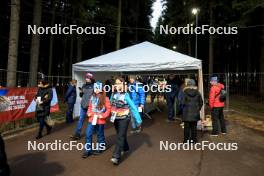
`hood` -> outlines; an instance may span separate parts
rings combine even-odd
[[[167,85],[177,85],[177,81],[173,79],[173,80],[168,79],[167,81]]]
[[[224,89],[224,85],[220,83],[217,84],[219,85],[217,85],[220,89]]]
[[[86,82],[84,85],[84,87],[91,87],[92,86],[93,88],[94,85],[95,84],[91,82],[89,83]]]
[[[91,82],[85,82],[85,85],[93,85],[95,83]]]
[[[189,96],[192,97],[194,97],[198,95],[200,93],[197,91],[197,87],[187,87],[184,89],[184,93]]]
[[[215,85],[211,87],[217,91],[215,92],[219,92],[220,90],[225,88],[223,84],[219,83],[216,85]]]
[[[44,86],[39,86],[39,88],[44,89],[49,88],[51,86],[48,84]]]

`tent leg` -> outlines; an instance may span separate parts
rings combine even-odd
[[[205,103],[204,96],[203,81],[203,73],[202,69],[199,69],[198,72],[198,87],[199,91],[201,94],[203,100]],[[205,105],[203,105],[203,106],[200,113],[201,119],[205,119]]]
[[[144,112],[144,117],[145,115],[148,119],[152,119],[152,118],[149,114]]]

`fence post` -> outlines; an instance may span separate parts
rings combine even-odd
[[[225,73],[226,83],[226,90],[227,94],[226,105],[226,109],[228,113],[229,111],[230,99],[229,95],[230,97],[229,88],[229,74],[230,76],[229,72],[227,73]]]
[[[205,101],[204,98],[204,93],[203,78],[203,74],[202,69],[199,69],[198,72],[198,88],[201,94],[203,101]],[[204,104],[201,110],[200,114],[203,120],[204,118],[205,120],[205,106]]]

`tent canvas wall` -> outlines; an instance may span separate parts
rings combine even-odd
[[[157,45],[149,42],[144,42],[122,49],[103,55],[87,60],[77,63],[73,64],[72,70],[73,74],[73,78],[78,80],[77,87],[81,87],[85,80],[85,73],[90,72],[94,73],[95,79],[103,81],[109,79],[113,75],[118,75],[124,72],[128,73],[131,72],[135,72],[139,74],[149,72],[167,72],[186,71],[190,71],[198,73],[198,85],[199,89],[203,97],[203,91],[202,64],[201,60],[197,59],[163,47]],[[80,104],[80,99],[78,96],[75,108],[75,116],[79,116]]]

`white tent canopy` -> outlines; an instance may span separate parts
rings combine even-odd
[[[77,80],[78,87],[81,87],[85,80],[85,72],[93,72],[95,76],[95,79],[103,81],[110,78],[110,76],[119,74],[123,72],[135,72],[142,73],[146,72],[179,71],[186,71],[188,70],[197,71],[199,78],[198,85],[200,91],[203,95],[202,67],[202,63],[201,60],[179,53],[146,41],[142,43],[138,44],[122,49],[103,55],[87,60],[77,63],[73,64],[72,70],[73,74],[73,78]],[[79,103],[80,99],[77,99],[76,107],[74,112],[79,112]],[[75,113],[76,116],[80,113]]]
[[[194,58],[168,49],[154,44],[149,42],[145,42],[135,45],[116,51],[100,56],[81,62],[73,64],[73,72],[80,71],[103,72],[112,72],[148,71],[178,70],[196,70],[201,69],[202,65],[200,60]]]

